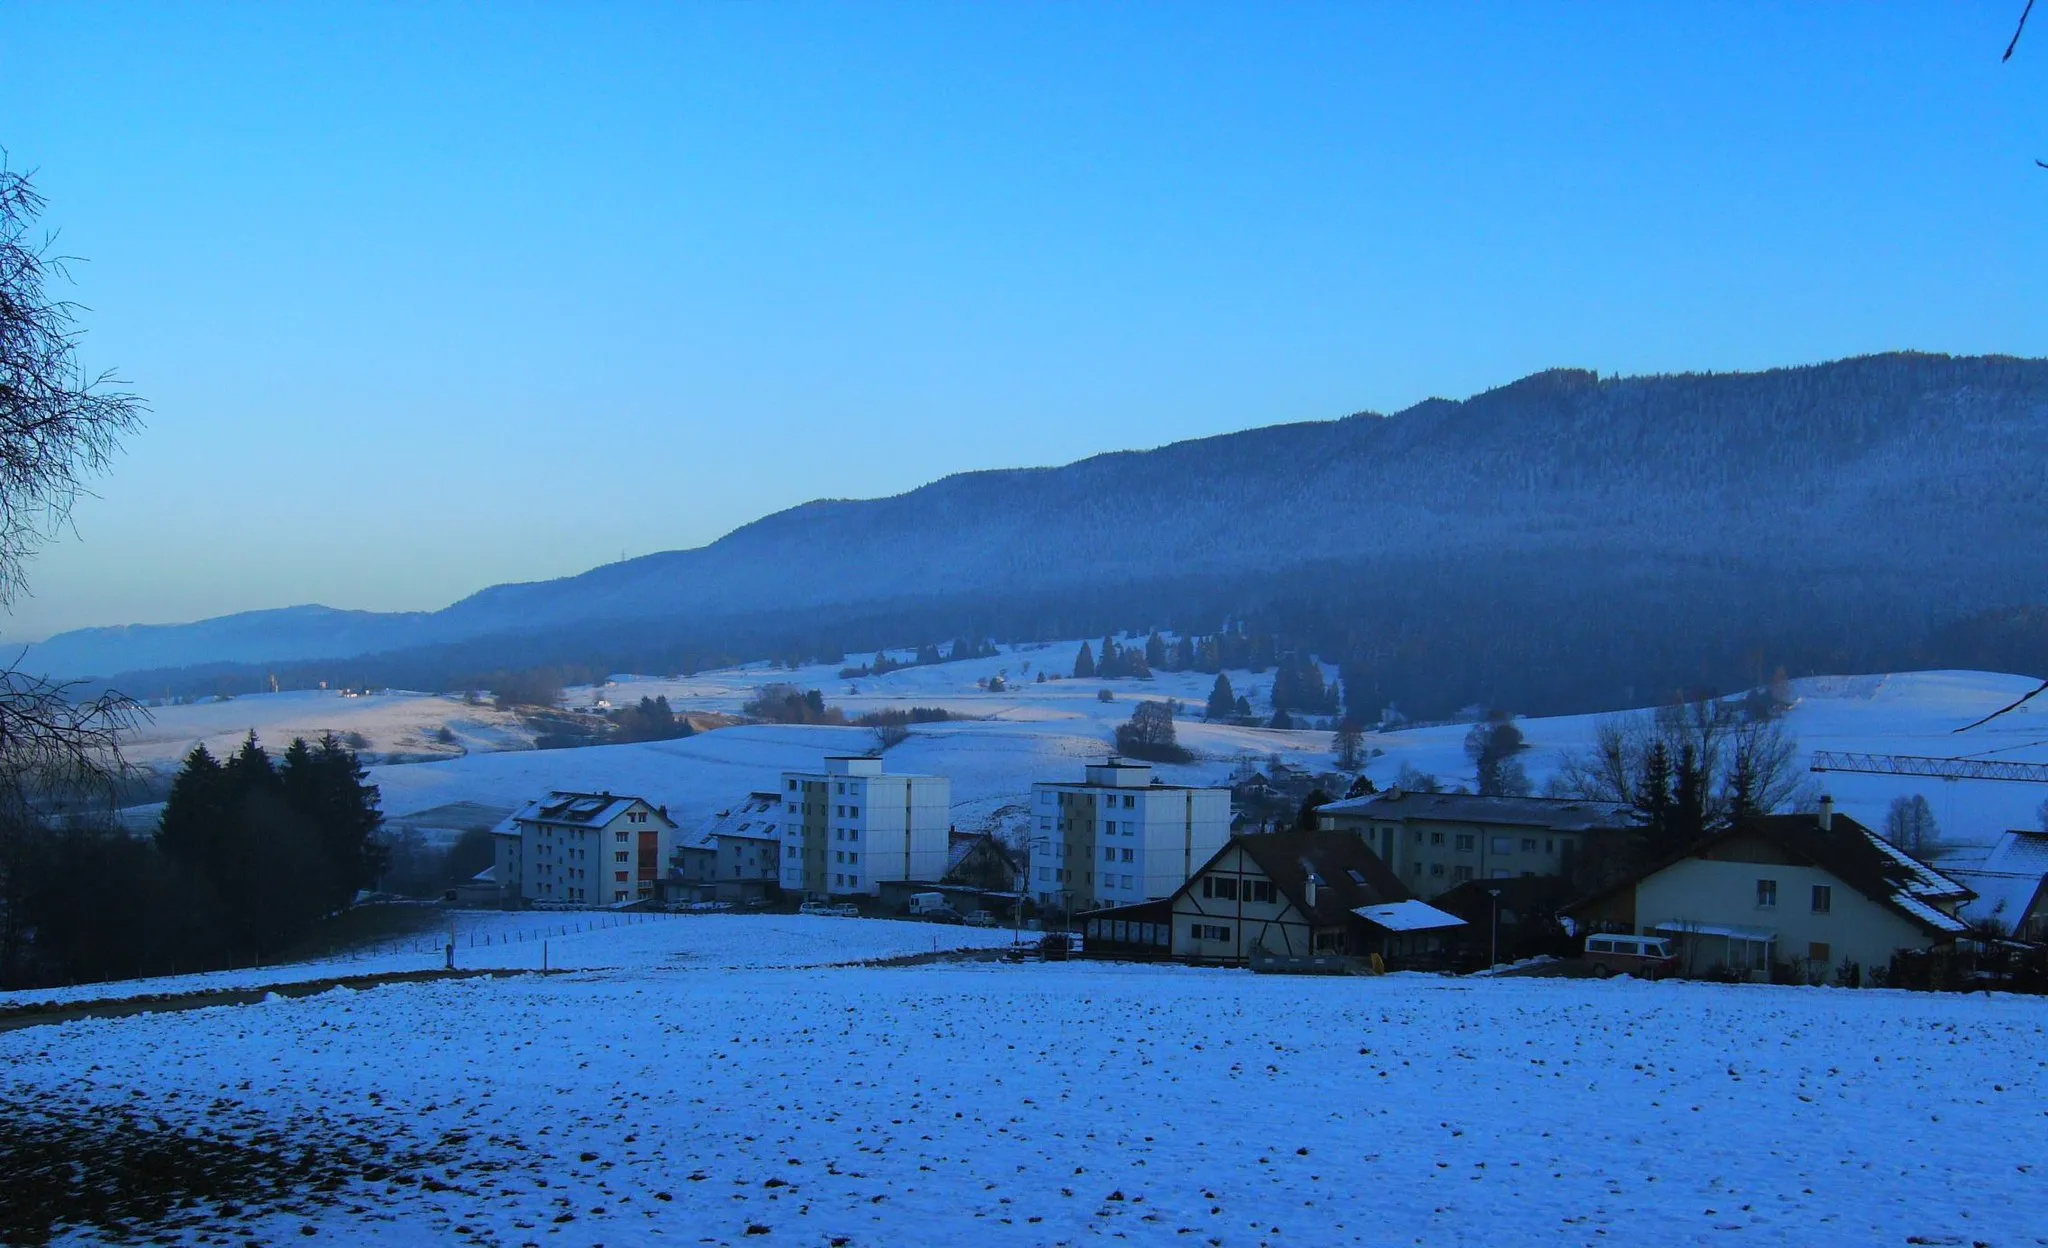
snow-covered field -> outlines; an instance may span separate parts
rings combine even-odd
[[[285,1200],[233,1191],[153,1219],[165,1242],[578,1244],[1037,1245],[1115,1240],[1139,1244],[2040,1244],[2048,1241],[2048,1169],[2027,1145],[2048,1128],[2048,1001],[1813,989],[1552,980],[1302,979],[1188,968],[1058,964],[728,970],[706,975],[621,949],[618,971],[401,985],[244,1006],[71,1023],[0,1033],[0,1110],[74,1124],[125,1123],[115,1149],[173,1130],[293,1156],[315,1147],[329,1190],[299,1183]],[[103,1243],[102,1231],[72,1227],[67,1243]]]
[[[172,770],[200,743],[217,755],[229,754],[251,730],[276,754],[296,735],[313,741],[329,730],[341,737],[354,732],[368,742],[363,752],[379,755],[458,757],[466,753],[532,748],[534,734],[513,714],[484,705],[470,705],[458,696],[397,692],[352,697],[330,689],[207,699],[149,708],[147,718],[123,738],[123,753],[132,764],[154,770]],[[444,726],[455,739],[451,742],[438,738]]]
[[[164,995],[277,987],[336,978],[435,970],[445,966],[445,945],[452,931],[459,970],[588,970],[650,968],[711,971],[836,965],[1010,945],[1011,931],[906,921],[793,915],[649,914],[580,911],[516,912],[450,911],[435,930],[383,942],[332,957],[243,969],[0,993],[0,1011],[21,1006],[123,1000]]]
[[[1034,780],[1078,777],[1083,764],[1108,752],[1114,730],[1142,699],[1178,699],[1185,707],[1178,734],[1198,761],[1160,771],[1176,783],[1222,783],[1242,759],[1278,756],[1319,771],[1334,766],[1330,733],[1204,724],[1199,717],[1214,677],[1197,673],[1159,673],[1152,679],[1034,679],[1071,671],[1079,641],[1005,650],[998,656],[842,680],[835,665],[786,670],[764,663],[673,679],[621,676],[605,687],[567,690],[571,706],[623,705],[660,694],[678,711],[735,713],[765,684],[783,682],[818,690],[849,716],[892,707],[939,706],[970,719],[914,727],[910,739],[888,753],[891,768],[942,773],[952,778],[955,824],[973,829],[1026,797]],[[539,752],[513,716],[455,699],[406,693],[347,699],[336,693],[288,693],[161,709],[156,723],[128,744],[132,756],[168,766],[198,741],[229,749],[251,726],[275,746],[297,733],[362,731],[378,752],[452,755],[446,760],[375,767],[387,815],[400,818],[456,801],[510,809],[552,788],[635,792],[669,808],[687,826],[728,807],[756,788],[773,787],[782,769],[815,767],[824,753],[867,751],[877,738],[867,729],[760,725],[727,728],[676,741]],[[1816,749],[2048,762],[2048,698],[1964,734],[1955,731],[2035,687],[2034,677],[1976,671],[1800,679],[1786,724],[1804,755]],[[1927,796],[1948,841],[1982,847],[2006,827],[2031,826],[2047,789],[2019,783],[1919,781],[1833,773],[1816,779],[1846,813],[1878,827],[1892,798],[1920,791]],[[1369,775],[1385,786],[1406,763],[1453,784],[1471,779],[1463,723],[1368,735]],[[1530,748],[1522,762],[1539,789],[1566,750],[1584,748],[1602,715],[1521,720]],[[1269,713],[1272,673],[1231,672],[1230,681],[1262,713]],[[460,746],[441,746],[432,736],[445,722]],[[1011,687],[992,694],[982,683],[1000,674]]]

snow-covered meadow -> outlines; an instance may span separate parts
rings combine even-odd
[[[121,1121],[126,1131],[199,1133],[259,1149],[319,1149],[324,1178],[283,1195],[208,1199],[153,1221],[159,1241],[546,1244],[1040,1245],[1114,1239],[1141,1244],[2039,1244],[2048,1241],[2048,1171],[2025,1145],[2048,1127],[2048,1002],[2029,999],[1621,981],[1277,978],[1232,971],[1076,963],[730,969],[707,974],[622,953],[618,970],[400,985],[234,1007],[69,1023],[0,1033],[0,1102],[77,1122]],[[101,1230],[71,1227],[66,1242],[102,1242]]]

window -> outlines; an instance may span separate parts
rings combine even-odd
[[[1209,881],[1213,886],[1213,897],[1221,899],[1236,900],[1238,896],[1238,881],[1233,878],[1214,878]]]
[[[1042,866],[1038,868],[1037,878],[1041,882],[1049,882],[1051,869],[1047,867]]]
[[[1544,842],[1544,851],[1546,854],[1555,852],[1555,838],[1546,838]]]
[[[1494,837],[1491,841],[1491,852],[1495,854],[1505,854],[1513,852],[1513,839],[1508,837]]]
[[[1521,848],[1523,852],[1535,852],[1537,848],[1537,842],[1535,838],[1524,838],[1521,843]]]
[[[1444,868],[1442,863],[1432,863],[1429,868],[1430,875],[1435,877],[1444,875]]]
[[[1461,852],[1471,852],[1475,846],[1475,837],[1471,834],[1459,834],[1456,838],[1456,851]]]
[[[794,803],[789,803],[787,813],[793,814],[797,813],[797,805]]]
[[[844,851],[834,851],[834,858],[835,862],[843,864],[846,860],[846,856]]]
[[[1808,952],[1808,961],[1820,964],[1828,964],[1832,961],[1830,944],[1823,942],[1810,942]]]
[[[1440,832],[1430,832],[1430,844],[1435,845],[1442,845],[1445,841],[1444,833]]]
[[[1190,928],[1190,938],[1199,941],[1205,940],[1222,941],[1229,941],[1231,929],[1226,925],[1193,924]]]
[[[796,780],[791,779],[786,782],[788,791],[795,792],[798,786]]]
[[[847,859],[849,865],[857,864],[858,860],[858,851],[848,852]]]
[[[628,839],[629,835],[628,831],[624,829],[618,829],[615,833],[615,840],[624,841]]]
[[[630,873],[623,871],[619,871],[615,873],[615,882],[622,883],[627,882]]]
[[[1135,809],[1135,798],[1131,795],[1124,795],[1122,799],[1122,809]]]
[[[1116,861],[1115,849],[1111,847],[1106,847],[1103,849],[1104,861],[1108,862],[1112,862]]]
[[[1125,874],[1121,876],[1121,884],[1124,889],[1131,889],[1134,887],[1133,876]]]
[[[629,856],[628,851],[617,851],[615,854],[615,862],[623,863],[628,861]]]
[[[846,807],[842,804],[836,804],[834,810],[835,817],[842,818],[846,817]]]
[[[1416,829],[1413,834],[1414,843],[1419,844],[1423,843],[1424,834],[1420,829]]]
[[[1116,822],[1112,820],[1103,822],[1104,835],[1116,835]]]
[[[850,818],[860,818],[860,809],[856,804],[848,807]]]
[[[1811,908],[1814,914],[1826,914],[1831,913],[1832,890],[1830,885],[1813,885],[1812,889]]]
[[[842,796],[846,793],[846,787],[844,782],[838,782],[836,786],[836,794]]]
[[[1777,900],[1777,882],[1773,879],[1758,879],[1756,886],[1756,905],[1761,908],[1770,908],[1775,907]]]
[[[1121,848],[1121,861],[1125,863],[1131,863],[1135,861],[1134,849],[1127,847]]]
[[[1411,875],[1420,876],[1423,870],[1423,865],[1419,862],[1411,863]]]
[[[1041,816],[1038,821],[1040,830],[1043,831],[1052,830],[1052,818],[1047,816]]]
[[[1459,866],[1454,869],[1453,878],[1454,882],[1465,882],[1474,879],[1474,872],[1472,868],[1467,866]]]
[[[835,873],[834,878],[835,885],[843,885],[845,881],[844,873]]]

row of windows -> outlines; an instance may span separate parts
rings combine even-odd
[[[1202,897],[1229,900],[1239,900],[1241,891],[1243,901],[1272,903],[1277,897],[1273,881],[1262,879],[1244,880],[1242,889],[1237,878],[1204,876],[1202,880]]]
[[[860,879],[857,873],[845,874],[835,873],[834,877],[835,885],[843,887],[860,887]]]
[[[1103,861],[1108,862],[1115,862],[1120,861],[1128,863],[1135,861],[1135,850],[1130,847],[1121,848],[1121,856],[1119,860],[1119,850],[1115,847],[1104,846],[1103,851]]]
[[[1491,837],[1489,849],[1492,854],[1507,854],[1516,852],[1517,838],[1505,836]],[[1476,834],[1460,833],[1455,836],[1455,849],[1459,852],[1473,852],[1476,848]],[[1539,839],[1532,837],[1519,838],[1519,848],[1521,852],[1530,853],[1538,852]],[[1556,838],[1541,838],[1541,853],[1552,854],[1556,852]],[[1446,833],[1439,831],[1428,832],[1428,843],[1432,845],[1443,845],[1446,841]],[[1414,844],[1424,843],[1424,832],[1418,829],[1413,832]]]
[[[1198,941],[1208,940],[1215,941],[1229,941],[1231,937],[1231,928],[1227,925],[1201,924],[1190,924],[1189,934],[1191,939]]]
[[[835,861],[845,864],[856,864],[858,861],[858,852],[835,851]]]
[[[1832,907],[1832,887],[1828,885],[1812,885],[1810,896],[1810,911],[1815,914],[1830,914]],[[1778,888],[1776,879],[1759,879],[1756,883],[1757,907],[1762,908],[1776,908]]]

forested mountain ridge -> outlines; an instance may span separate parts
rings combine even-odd
[[[1459,402],[1432,399],[1398,414],[1276,426],[1087,459],[1064,467],[964,473],[888,499],[812,502],[756,521],[703,548],[646,556],[561,580],[492,587],[438,612],[350,632],[406,637],[389,649],[544,636],[559,650],[581,632],[621,637],[658,622],[672,633],[824,606],[858,616],[908,604],[970,622],[993,599],[1007,604],[989,632],[1023,631],[1013,604],[1034,593],[1053,603],[1078,593],[1089,611],[1146,626],[1180,610],[1257,614],[1292,592],[1331,611],[1360,585],[1402,578],[1342,645],[1393,657],[1400,632],[1443,613],[1506,610],[1560,594],[1650,627],[1642,613],[1755,593],[1768,626],[1752,647],[1785,652],[1832,642],[1801,625],[1802,600],[1822,633],[1867,612],[1913,610],[1919,634],[1972,611],[2048,600],[2048,564],[2037,552],[2048,510],[2048,360],[1893,354],[1757,373],[1604,378],[1579,370],[1549,370]],[[302,622],[282,618],[269,656],[244,647],[186,661],[313,657]],[[72,634],[37,649],[75,672],[121,667],[118,645],[63,652]],[[792,576],[793,567],[846,572]]]

